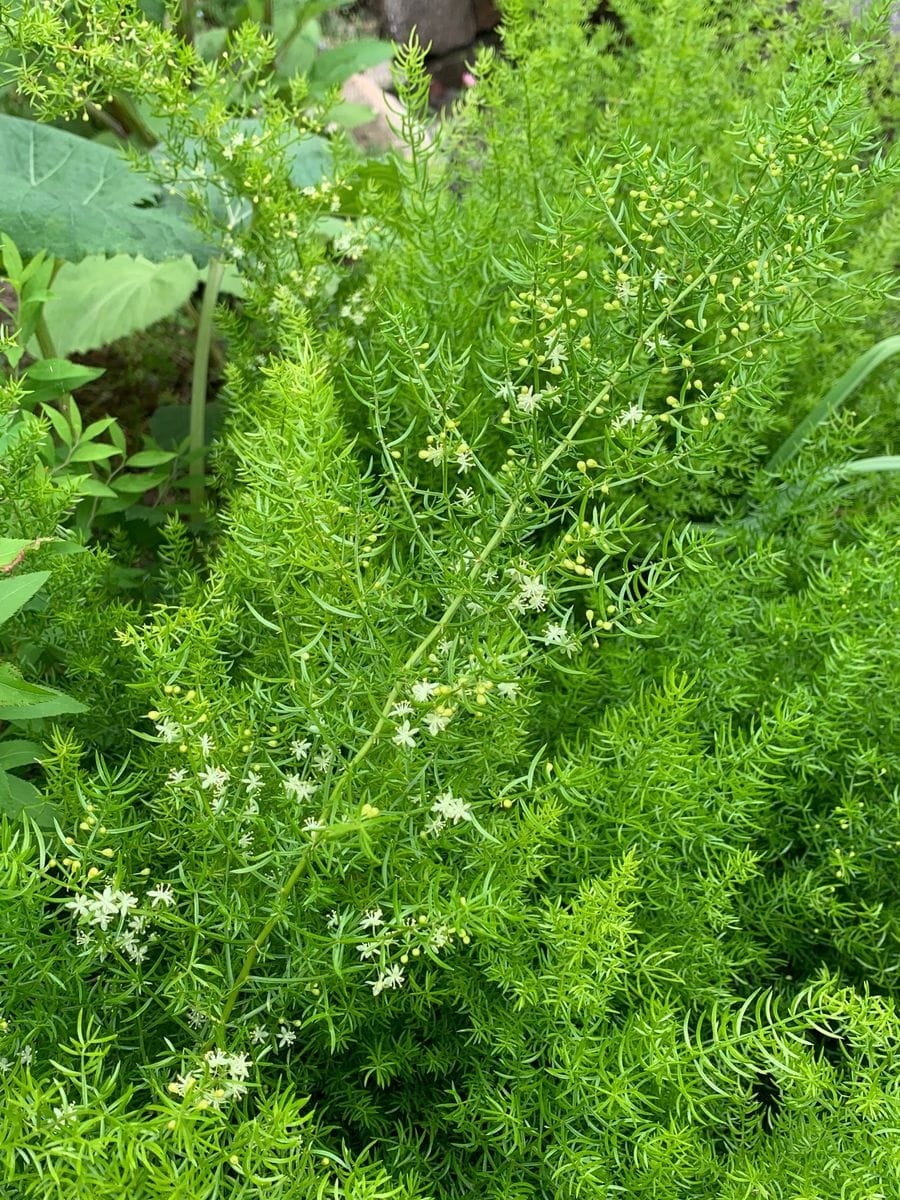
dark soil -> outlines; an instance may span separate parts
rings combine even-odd
[[[149,420],[159,407],[172,404],[189,405],[195,333],[194,323],[185,312],[163,320],[150,327],[90,353],[74,356],[75,361],[104,370],[104,375],[78,390],[76,398],[85,424],[106,415],[115,417],[122,426],[131,447],[140,448],[142,437],[150,433]],[[213,401],[221,381],[221,361],[215,354],[210,363],[209,399]]]

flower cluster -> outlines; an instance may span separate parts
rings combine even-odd
[[[472,449],[459,433],[457,420],[450,420],[442,433],[426,435],[426,446],[418,451],[418,457],[433,466],[440,467],[446,464],[454,468],[458,474],[464,475],[476,465],[475,455]]]
[[[517,611],[523,613],[529,611],[542,611],[547,607],[548,589],[546,585],[539,577],[529,575],[512,567],[510,574],[517,588],[517,593],[512,602],[512,607]]]
[[[431,806],[431,811],[436,814],[426,825],[425,832],[430,835],[436,835],[443,831],[448,823],[455,825],[462,821],[470,821],[472,817],[470,806],[458,797],[455,797],[449,789],[438,795]]]
[[[247,1084],[253,1064],[249,1056],[242,1052],[233,1053],[215,1049],[206,1052],[199,1067],[192,1071],[179,1075],[167,1085],[169,1093],[189,1101],[193,1107],[200,1110],[221,1108],[230,1101],[242,1098],[247,1092]]]
[[[326,925],[337,939],[363,936],[354,943],[359,961],[374,964],[376,972],[367,982],[375,998],[384,992],[400,989],[407,981],[407,968],[424,954],[436,955],[453,945],[457,937],[467,946],[471,939],[467,931],[445,922],[432,922],[425,914],[388,917],[380,905],[360,913],[331,911],[326,920]],[[448,793],[439,799],[457,814],[461,803]]]
[[[153,919],[153,911],[159,907],[168,908],[175,904],[174,892],[168,884],[162,883],[147,891],[144,898],[150,902],[149,910],[138,912],[139,900],[136,894],[106,885],[102,890],[94,890],[89,894],[80,892],[64,904],[75,916],[79,926],[76,939],[78,945],[84,947],[94,946],[101,959],[112,949],[117,949],[138,965],[145,960],[155,935],[151,933],[148,939],[141,941],[141,936]]]

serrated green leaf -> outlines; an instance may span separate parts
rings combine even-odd
[[[39,685],[30,683],[23,679],[8,663],[0,663],[0,704],[7,705],[15,705],[24,709],[33,704],[37,704],[48,698],[43,688]]]
[[[53,283],[54,298],[46,304],[43,315],[55,347],[60,355],[82,353],[113,342],[176,312],[189,299],[201,275],[193,260],[187,256],[165,262],[152,262],[145,258],[122,254],[109,258],[91,255],[76,263],[64,263]]]
[[[33,720],[59,715],[86,711],[85,705],[57,690],[23,680],[7,663],[0,663],[0,720],[9,721]]]
[[[16,575],[6,578],[0,578],[0,625],[5,622],[27,603],[49,578],[49,572],[44,571]]]
[[[156,193],[152,183],[132,169],[117,152],[91,140],[28,120],[3,114],[0,118],[0,177],[4,181],[0,196],[0,224],[24,256],[46,249],[56,257],[75,262],[90,254],[142,254],[159,260],[189,254],[199,261],[206,261],[209,253],[188,223],[167,208],[155,205]]]
[[[159,507],[137,503],[129,503],[125,515],[125,519],[130,522],[137,522],[152,526],[160,526],[168,520],[172,514],[172,510],[169,506]]]

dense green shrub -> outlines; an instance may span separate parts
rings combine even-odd
[[[403,53],[409,156],[368,179],[365,208],[377,225],[350,318],[331,314],[266,275],[246,313],[222,315],[229,341],[228,430],[214,458],[224,504],[205,552],[174,521],[166,528],[164,601],[148,612],[119,603],[78,643],[85,605],[109,603],[109,553],[75,556],[91,566],[52,569],[48,606],[9,623],[17,638],[55,645],[90,713],[46,735],[43,790],[59,815],[55,832],[3,824],[3,1168],[9,1197],[602,1197],[877,1197],[900,1191],[900,1021],[895,1006],[898,935],[898,492],[888,471],[835,482],[828,466],[891,449],[894,419],[877,376],[861,395],[871,422],[838,412],[774,474],[767,459],[858,350],[891,332],[890,264],[897,248],[896,154],[880,152],[888,109],[879,26],[844,26],[832,10],[622,4],[623,33],[585,31],[586,6],[562,0],[541,17],[507,3],[507,60],[478,59],[480,83],[436,145],[424,138],[426,79],[418,50]],[[20,488],[51,524],[63,510],[22,467]],[[726,85],[709,63],[725,46],[738,83]]]

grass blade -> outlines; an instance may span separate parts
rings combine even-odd
[[[844,375],[840,377],[824,397],[788,437],[770,458],[764,469],[769,473],[776,473],[797,451],[801,445],[823,421],[840,407],[843,403],[881,363],[900,352],[900,335],[895,335],[878,343],[860,356]]]

